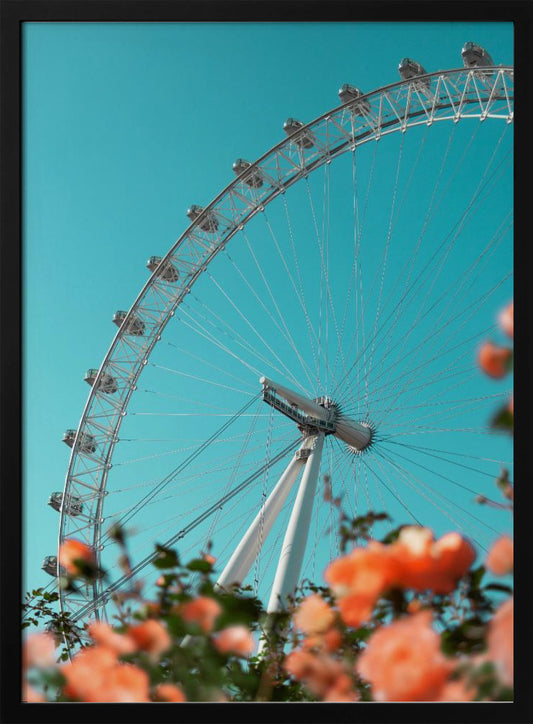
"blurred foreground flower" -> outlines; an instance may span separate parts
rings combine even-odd
[[[486,566],[491,572],[498,576],[503,576],[513,571],[513,553],[514,549],[512,540],[508,534],[499,538],[492,546],[486,559]]]
[[[68,573],[74,576],[84,576],[89,578],[94,577],[97,572],[96,558],[94,550],[88,545],[75,539],[66,539],[61,545],[59,549],[59,563]]]
[[[303,683],[313,696],[326,701],[355,701],[359,698],[353,688],[353,681],[349,675],[343,663],[324,653],[314,653],[300,649],[295,649],[286,657],[284,667],[287,672],[297,680]]]
[[[489,659],[493,661],[495,665],[502,682],[510,688],[513,684],[513,654],[514,650],[513,643],[513,599],[511,598],[502,604],[490,622],[487,639],[488,645],[487,655]]]
[[[293,616],[293,620],[296,628],[307,634],[322,633],[328,630],[335,620],[335,614],[329,605],[318,594],[314,594],[304,599],[297,609]]]
[[[513,302],[511,302],[499,313],[498,319],[501,329],[511,338],[513,338],[514,332],[514,321]]]
[[[131,664],[118,662],[116,653],[106,647],[98,645],[84,648],[73,657],[72,661],[63,665],[60,670],[66,681],[63,693],[71,699],[86,702],[149,702],[149,677],[145,671]]]
[[[154,691],[156,701],[162,701],[179,703],[186,701],[186,699],[182,689],[175,685],[171,684],[159,684]]]
[[[478,360],[480,368],[489,376],[497,379],[502,378],[511,370],[512,366],[513,354],[511,349],[504,347],[498,346],[491,342],[486,342],[480,349],[478,355]]]
[[[56,662],[55,644],[55,640],[52,634],[44,632],[29,635],[25,641],[23,647],[22,663],[24,669],[31,668],[46,668],[54,666]]]
[[[249,629],[241,625],[234,625],[221,630],[214,635],[213,642],[216,649],[223,654],[233,654],[243,657],[247,657],[251,655],[255,648],[255,641]]]
[[[440,637],[431,627],[432,612],[422,611],[378,629],[369,639],[367,647],[360,657],[356,667],[359,674],[371,684],[374,699],[378,701],[433,701],[437,700],[454,664],[445,658],[440,649]]]
[[[407,526],[402,529],[395,543],[386,545],[373,541],[365,547],[355,547],[352,552],[333,561],[326,570],[325,578],[337,598],[342,619],[348,626],[357,627],[370,618],[379,597],[391,588],[410,589],[417,591],[430,590],[441,595],[453,591],[457,582],[469,569],[476,555],[470,543],[457,533],[448,533],[436,542],[430,529],[418,526]]]
[[[216,620],[222,611],[221,607],[215,599],[205,596],[201,596],[184,604],[181,610],[181,614],[184,620],[188,623],[197,624],[204,632],[208,632],[212,630]]]

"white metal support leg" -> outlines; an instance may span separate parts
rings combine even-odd
[[[235,550],[217,581],[216,586],[220,588],[236,583],[241,584],[259,553],[263,541],[265,540],[306,460],[298,456],[307,442],[306,440],[294,456],[267,499],[264,505],[257,515]]]
[[[293,594],[298,584],[304,552],[306,545],[320,466],[324,437],[324,433],[320,432],[314,438],[314,446],[308,459],[305,468],[286,532],[270,598],[267,609],[267,613],[273,613],[282,609],[285,605],[287,596]]]

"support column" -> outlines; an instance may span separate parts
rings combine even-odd
[[[233,583],[242,583],[259,552],[262,544],[269,532],[306,460],[299,456],[307,441],[305,441],[294,456],[267,499],[264,505],[255,518],[232,555],[216,583],[216,588],[222,588]]]
[[[267,608],[267,613],[272,613],[282,610],[285,604],[287,596],[293,594],[298,584],[306,545],[320,466],[324,437],[324,433],[320,432],[314,438],[314,446],[308,458],[286,532],[269,602]]]

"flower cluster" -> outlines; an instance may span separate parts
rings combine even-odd
[[[58,654],[58,642],[76,632],[61,615],[52,616],[49,605],[58,595],[33,591],[43,601],[27,603],[31,624],[39,625],[44,615],[51,617],[51,633],[37,633],[26,637],[23,652],[23,700],[29,703],[56,701],[99,702],[286,701],[357,702],[443,702],[511,700],[513,683],[513,596],[506,580],[483,582],[488,571],[495,578],[509,577],[513,570],[513,540],[506,534],[495,541],[482,563],[473,568],[477,554],[472,544],[457,531],[436,538],[432,530],[422,526],[401,526],[378,542],[369,533],[374,522],[388,518],[387,514],[370,512],[348,523],[341,514],[342,555],[330,563],[324,572],[325,586],[298,590],[291,608],[275,623],[247,588],[219,589],[212,580],[216,560],[208,552],[182,566],[177,552],[157,544],[153,564],[158,570],[157,601],[142,597],[143,585],[134,581],[123,530],[115,529],[112,535],[122,548],[121,565],[131,579],[131,589],[115,597],[120,625],[92,621],[74,641],[82,647],[71,657]],[[67,539],[59,550],[60,584],[67,588],[105,577],[89,544]],[[479,351],[479,364],[489,376],[499,378],[511,371],[512,350],[487,343]],[[483,498],[480,502],[512,510],[513,488],[505,469],[496,482],[505,504]],[[513,303],[499,314],[502,332],[513,337]],[[508,403],[495,424],[512,432],[512,408]],[[327,486],[329,503],[340,509],[340,499],[334,499]],[[123,601],[136,601],[136,608],[122,609]],[[189,581],[192,572],[199,579],[194,585]]]
[[[356,548],[349,554],[333,561],[326,570],[325,578],[337,598],[342,619],[346,625],[358,626],[369,619],[379,596],[390,588],[410,588],[417,591],[432,590],[436,593],[449,593],[454,590],[456,583],[469,569],[475,558],[475,552],[471,545],[457,533],[450,533],[435,542],[431,529],[410,526],[402,528],[396,541],[391,545],[384,545],[378,542],[372,542],[365,548]]]
[[[347,555],[332,562],[326,571],[326,579],[337,605],[333,607],[315,593],[304,599],[293,615],[294,626],[305,635],[303,642],[286,658],[285,667],[288,673],[307,687],[312,694],[324,701],[358,701],[361,695],[357,685],[357,677],[370,685],[370,697],[376,701],[470,701],[480,697],[478,681],[483,665],[495,668],[499,678],[499,692],[513,684],[512,598],[508,599],[484,626],[485,652],[466,657],[459,651],[453,656],[444,655],[442,637],[435,628],[431,599],[436,595],[453,594],[459,581],[468,573],[475,558],[471,544],[455,532],[436,540],[427,528],[404,527],[394,543],[387,545],[373,541],[367,547],[356,547]],[[393,590],[427,594],[425,604],[415,597],[389,623],[377,624],[376,609],[379,599]],[[486,566],[497,575],[506,575],[512,568],[512,540],[504,536],[494,544],[487,557]],[[350,641],[357,641],[362,631],[370,634],[363,649],[357,645],[347,650]]]
[[[193,592],[171,551],[159,559],[159,565],[168,566],[159,583],[159,601],[144,601],[130,620],[119,627],[96,621],[86,627],[87,643],[68,662],[56,664],[56,640],[51,633],[35,633],[26,639],[23,656],[25,702],[49,701],[44,690],[30,681],[32,673],[56,671],[57,700],[89,702],[162,702],[255,700],[260,694],[274,654],[280,665],[269,686],[270,697],[328,702],[389,701],[464,701],[509,698],[513,680],[513,602],[511,596],[495,611],[479,585],[485,569],[497,577],[510,575],[513,565],[513,542],[507,535],[495,541],[482,566],[472,570],[476,554],[471,544],[458,533],[449,533],[437,539],[427,527],[405,526],[388,542],[371,541],[334,560],[324,572],[329,588],[315,588],[311,594],[298,597],[291,612],[287,634],[277,643],[277,649],[256,656],[257,635],[264,612],[244,591],[219,592],[210,581],[211,561],[206,568],[200,558],[184,568],[191,570],[203,569],[200,592]],[[452,625],[459,610],[463,618],[461,627]],[[463,585],[462,605],[454,600]],[[476,612],[482,608],[488,613],[482,620]],[[471,605],[465,612],[464,590]],[[476,640],[472,645],[472,631],[479,629]]]

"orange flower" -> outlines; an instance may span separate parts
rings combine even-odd
[[[155,687],[154,693],[157,701],[175,702],[178,703],[185,702],[186,698],[181,688],[173,684],[160,684]]]
[[[94,550],[88,545],[75,539],[66,539],[59,548],[59,564],[64,567],[67,572],[73,575],[78,575],[84,571],[87,566],[94,568],[96,565],[96,559]]]
[[[501,328],[509,337],[513,338],[514,328],[514,323],[513,302],[510,302],[500,313],[498,319]]]
[[[148,702],[149,677],[146,672],[133,665],[119,663],[115,652],[108,647],[95,645],[83,649],[75,655],[71,661],[61,667],[61,672],[66,680],[63,692],[70,698],[85,702]]]
[[[68,697],[83,701],[88,701],[88,697],[94,696],[94,692],[102,688],[109,673],[117,663],[116,653],[107,647],[97,646],[92,646],[84,648],[75,655],[72,660],[61,667],[61,672],[66,680],[64,692]]]
[[[325,571],[325,579],[337,597],[360,593],[367,597],[379,595],[396,581],[398,573],[398,564],[396,560],[390,553],[390,548],[372,540],[366,548],[354,548],[352,552],[333,561]]]
[[[478,355],[478,363],[482,370],[488,375],[494,378],[500,378],[504,377],[510,368],[512,356],[512,352],[509,348],[500,347],[490,342],[486,342],[480,349]]]
[[[498,576],[503,576],[513,571],[513,541],[508,535],[504,535],[497,540],[492,546],[486,559],[486,566],[492,573]]]
[[[22,658],[23,668],[29,668],[33,667],[42,668],[46,668],[54,666],[56,662],[56,658],[55,651],[56,647],[53,635],[49,633],[42,632],[31,634],[24,642]]]
[[[437,699],[451,669],[451,663],[446,660],[440,649],[440,638],[431,627],[431,612],[423,611],[376,630],[368,641],[367,647],[361,655],[357,664],[357,672],[371,684],[373,697],[378,701],[433,701]]]
[[[342,664],[328,655],[320,653],[313,653],[299,649],[295,649],[285,658],[284,667],[291,676],[304,684],[312,694],[318,697],[322,697],[338,683],[340,677],[347,673]]]
[[[488,647],[487,652],[487,656],[495,665],[501,680],[506,686],[513,686],[513,600],[511,597],[500,607],[490,622],[487,638]]]
[[[472,701],[476,694],[476,688],[470,685],[463,679],[456,680],[447,682],[442,689],[438,698],[436,701],[441,702],[461,702]]]
[[[149,653],[154,660],[157,660],[160,654],[170,648],[172,641],[166,629],[161,622],[154,619],[149,619],[138,625],[130,626],[127,632],[127,636],[133,640],[138,648]]]
[[[99,645],[107,647],[113,651],[118,655],[130,654],[137,650],[137,646],[134,640],[128,636],[117,632],[108,624],[103,622],[93,622],[88,627],[88,631],[92,639]]]
[[[216,618],[219,616],[222,610],[217,601],[209,597],[201,596],[184,604],[181,610],[182,617],[188,623],[193,623],[198,624],[203,631],[207,633],[213,629]]]
[[[341,673],[331,687],[327,689],[322,698],[323,702],[350,702],[359,700],[358,694],[354,691],[352,678],[346,673]]]
[[[475,551],[471,544],[457,532],[451,532],[441,537],[433,546],[433,553],[436,557],[438,562],[438,569],[443,578],[448,578],[453,590],[458,579],[465,575],[470,568],[476,557]],[[445,590],[434,588],[436,592],[446,593]],[[446,587],[446,582],[442,584]]]
[[[293,622],[298,629],[307,634],[324,632],[332,626],[335,616],[333,611],[323,598],[316,594],[312,594],[305,599],[299,606],[293,616]]]
[[[255,648],[255,643],[252,635],[248,628],[242,625],[235,625],[226,628],[217,633],[214,637],[213,642],[218,651],[223,654],[233,654],[244,657],[251,655]]]
[[[333,652],[340,648],[343,642],[343,638],[341,632],[336,628],[332,628],[328,631],[323,634],[324,648],[328,651]]]
[[[410,526],[402,529],[396,542],[390,548],[397,558],[401,571],[397,582],[406,588],[412,588],[417,591],[432,590],[438,593],[448,593],[454,590],[457,580],[467,572],[475,558],[475,552],[471,545],[457,533],[453,532],[445,535],[436,542],[430,529],[416,526]]]
[[[338,650],[341,646],[343,642],[343,638],[341,632],[336,628],[334,627],[323,633],[316,633],[308,635],[302,642],[302,647],[305,649],[323,649],[328,652],[333,652]]]
[[[373,610],[377,600],[377,595],[368,595],[364,593],[356,593],[339,599],[338,606],[341,618],[346,625],[356,628],[366,621],[371,618]]]
[[[131,664],[121,663],[112,668],[107,674],[101,687],[98,689],[93,688],[83,701],[90,702],[131,703],[146,703],[150,701],[148,696],[149,690],[149,676],[145,671]]]
[[[161,613],[161,605],[157,602],[149,601],[145,601],[140,610],[140,613],[144,616],[152,618],[158,618]]]

